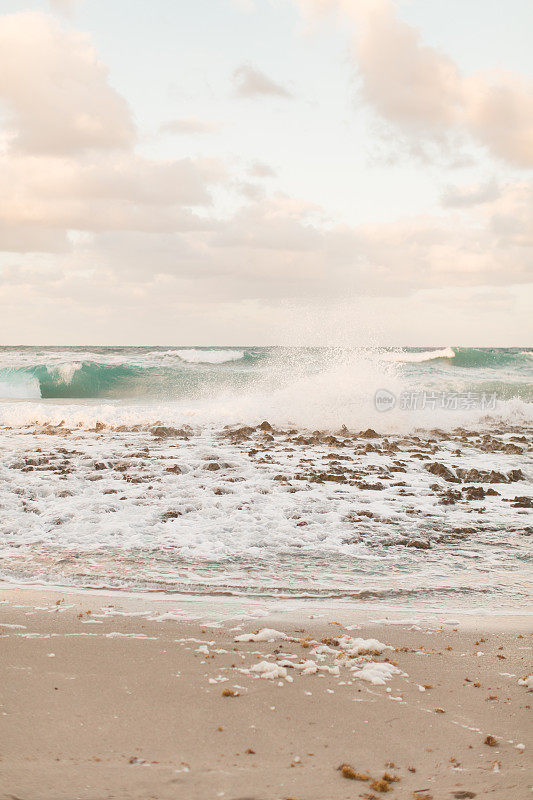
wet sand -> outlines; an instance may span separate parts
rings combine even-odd
[[[350,798],[486,798],[517,800],[531,796],[531,690],[519,680],[531,673],[531,639],[527,617],[461,616],[383,610],[383,606],[259,603],[213,600],[200,603],[183,598],[23,589],[0,587],[0,799],[5,800],[105,800],[207,800],[211,798],[262,800],[342,800]],[[275,633],[259,634],[259,641],[234,641],[267,629]]]

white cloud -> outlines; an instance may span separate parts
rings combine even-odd
[[[51,10],[52,10],[64,15],[71,15],[74,9],[78,3],[78,0],[48,0]]]
[[[286,98],[291,98],[292,94],[281,84],[274,81],[266,75],[249,64],[243,64],[234,71],[233,79],[237,96],[249,98],[260,96],[276,96]]]
[[[34,13],[0,17],[0,97],[8,107],[8,134],[0,150],[0,248],[3,252],[0,288],[2,306],[19,312],[0,316],[0,331],[7,336],[12,326],[27,326],[29,340],[51,315],[59,327],[83,320],[78,330],[91,332],[91,318],[103,321],[103,340],[116,337],[116,319],[133,319],[124,339],[139,338],[140,322],[161,341],[175,330],[176,319],[189,320],[196,330],[215,330],[250,331],[259,319],[268,338],[268,325],[291,318],[279,309],[288,302],[300,307],[332,309],[346,297],[353,298],[351,313],[375,306],[404,322],[418,315],[428,321],[442,297],[441,309],[457,297],[468,297],[481,320],[484,300],[494,305],[499,292],[508,292],[504,313],[513,314],[510,286],[524,284],[530,276],[533,238],[533,186],[517,180],[446,187],[438,213],[403,217],[386,224],[346,226],[332,221],[322,207],[269,190],[270,181],[243,183],[244,174],[260,180],[276,175],[270,166],[260,161],[241,163],[243,175],[230,175],[219,160],[195,158],[156,160],[135,152],[136,134],[127,102],[109,85],[108,74],[85,36],[61,28],[53,18]],[[388,3],[376,2],[363,23],[371,28],[360,51],[366,96],[383,115],[405,131],[417,131],[437,142],[440,130],[466,127],[464,96],[482,98],[480,88],[464,81],[452,63],[421,44],[416,34],[390,15]],[[469,128],[479,139],[491,129],[490,147],[524,155],[517,138],[487,123],[493,100],[485,98],[479,107],[469,101]],[[287,90],[250,67],[241,67],[240,82],[245,96],[287,96]],[[393,92],[378,74],[384,61],[406,81],[412,68],[415,97]],[[186,117],[165,123],[177,132],[198,132],[208,122]],[[79,119],[98,119],[98,126],[77,127]],[[212,204],[212,190],[223,196],[219,206]],[[443,88],[433,98],[431,86]]]
[[[180,134],[199,134],[214,133],[220,130],[221,126],[217,123],[207,120],[203,120],[196,117],[187,117],[170,120],[164,123],[160,127],[161,133]]]
[[[78,153],[89,149],[102,150],[126,147],[133,143],[135,135],[131,113],[126,102],[109,84],[107,69],[98,59],[86,36],[73,31],[66,31],[51,17],[35,12],[24,12],[0,17],[0,95],[8,110],[7,130],[14,146],[21,150],[34,153]]]
[[[424,139],[443,140],[448,133],[465,133],[484,146],[495,156],[518,166],[533,167],[533,81],[521,75],[507,71],[479,72],[465,77],[450,57],[436,49],[423,44],[419,30],[396,17],[393,0],[295,0],[305,13],[335,10],[346,14],[353,22],[354,54],[361,82],[362,96],[382,117],[395,125],[418,143]]]
[[[498,184],[494,179],[486,183],[461,186],[457,186],[451,185],[447,186],[442,194],[441,202],[444,207],[455,208],[465,208],[497,200],[501,195],[501,191]]]
[[[274,169],[269,165],[261,161],[255,160],[250,166],[248,170],[249,175],[255,178],[260,178],[275,177],[276,173]]]

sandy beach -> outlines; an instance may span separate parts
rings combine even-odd
[[[350,798],[486,798],[519,800],[531,796],[531,729],[528,725],[532,693],[524,678],[531,673],[531,643],[527,616],[452,617],[429,612],[389,612],[379,606],[255,603],[226,598],[197,600],[158,595],[137,596],[117,593],[73,593],[62,590],[19,589],[4,585],[0,592],[1,684],[0,729],[0,797],[4,800],[53,800],[156,799],[342,800]]]

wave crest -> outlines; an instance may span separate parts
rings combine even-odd
[[[440,350],[416,352],[407,352],[405,351],[388,353],[384,354],[384,359],[388,361],[403,363],[421,363],[438,359],[451,359],[455,358],[456,354],[453,348],[448,347]]]
[[[183,350],[167,351],[168,354],[176,354],[183,362],[194,364],[222,364],[241,360],[245,354],[243,350],[224,350],[214,349],[210,350],[188,349]]]

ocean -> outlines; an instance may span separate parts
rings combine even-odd
[[[244,347],[0,347],[0,578],[9,582],[145,591],[292,598],[332,598],[443,608],[522,609],[530,596],[531,558],[531,435],[533,428],[533,348],[276,348]]]

